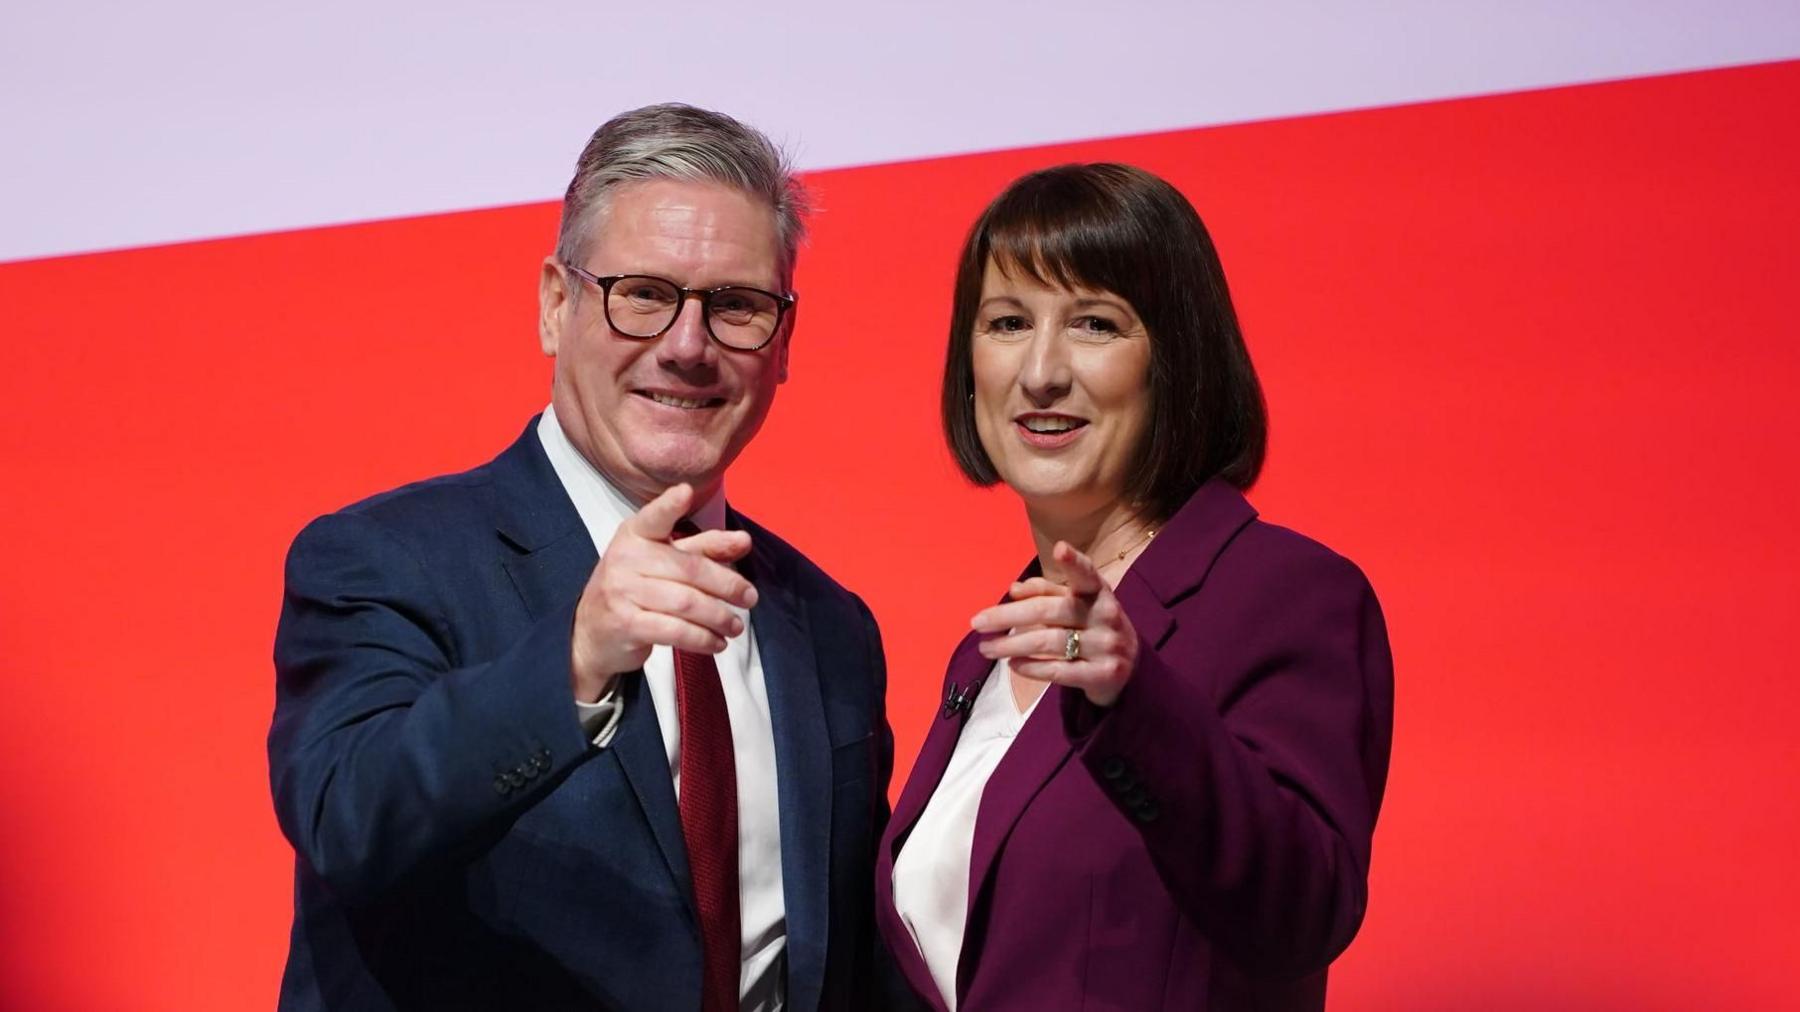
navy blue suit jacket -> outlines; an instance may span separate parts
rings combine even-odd
[[[576,602],[598,555],[541,447],[534,422],[510,448],[482,468],[405,487],[313,521],[291,547],[275,654],[278,699],[268,745],[278,822],[296,850],[295,915],[280,1004],[283,1009],[699,1009],[702,958],[677,807],[654,706],[638,675],[623,677],[624,716],[608,748],[595,749],[579,726],[569,686],[570,639]],[[884,712],[885,667],[878,631],[864,604],[777,538],[734,513],[730,523],[752,533],[754,548],[741,568],[760,592],[752,615],[774,725],[787,930],[787,998],[793,1009],[864,1007],[873,984],[872,855],[886,818],[893,745]]]

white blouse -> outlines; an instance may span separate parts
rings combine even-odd
[[[895,860],[892,885],[897,911],[910,932],[949,1010],[956,1010],[956,973],[966,925],[972,844],[978,810],[987,781],[1043,695],[1022,712],[1017,708],[1008,665],[1003,657],[991,670],[976,698],[941,779]]]

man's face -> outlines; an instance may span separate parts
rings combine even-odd
[[[651,340],[630,339],[611,330],[603,310],[604,295],[597,287],[560,268],[553,257],[545,260],[540,279],[540,334],[544,353],[555,358],[553,401],[558,419],[572,443],[616,486],[642,503],[680,482],[693,484],[699,501],[717,489],[726,470],[763,423],[786,370],[792,313],[769,344],[755,352],[726,349],[709,338],[699,298],[687,299],[671,329]],[[773,209],[740,191],[720,184],[656,180],[616,188],[590,239],[583,268],[598,276],[641,274],[660,276],[692,290],[737,285],[782,292],[780,249]]]

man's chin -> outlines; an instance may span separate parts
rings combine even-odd
[[[686,483],[694,487],[695,491],[703,493],[717,486],[723,477],[725,466],[717,453],[654,456],[636,461],[639,472],[660,492],[678,484]]]

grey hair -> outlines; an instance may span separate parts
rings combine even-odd
[[[714,182],[730,186],[766,203],[774,211],[780,247],[782,284],[790,286],[798,247],[805,234],[804,217],[810,209],[808,196],[785,153],[760,131],[724,114],[680,103],[665,103],[636,109],[615,116],[596,130],[582,151],[564,199],[555,255],[565,263],[579,265],[586,258],[590,239],[607,208],[612,189],[633,182],[662,179],[696,182]]]

